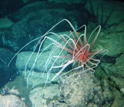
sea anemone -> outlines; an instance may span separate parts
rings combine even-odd
[[[77,74],[82,73],[89,71],[95,71],[94,68],[97,67],[100,62],[100,59],[96,59],[95,56],[100,53],[105,51],[101,50],[103,49],[97,50],[92,49],[93,46],[100,32],[101,28],[101,26],[100,25],[95,28],[90,35],[88,39],[87,40],[86,33],[86,25],[81,26],[80,28],[76,30],[68,19],[64,19],[62,20],[56,24],[49,30],[43,35],[31,41],[21,48],[10,61],[9,64],[9,66],[11,62],[16,55],[23,49],[28,45],[33,42],[37,40],[38,40],[34,50],[30,56],[25,66],[25,72],[27,69],[27,65],[30,60],[31,59],[33,54],[36,50],[38,47],[38,51],[34,62],[32,67],[29,72],[27,76],[27,81],[28,83],[28,78],[36,63],[38,59],[43,53],[45,51],[50,47],[51,47],[51,51],[49,55],[45,65],[43,69],[47,74],[46,82],[47,82],[51,73],[54,67],[55,68],[61,68],[55,75],[51,80],[52,81],[54,81],[55,78],[64,76],[65,75],[70,72],[78,69],[82,69],[80,73],[79,71]],[[54,32],[52,32],[52,30],[64,21],[68,23],[72,30],[67,34],[65,33],[60,35]],[[65,61],[59,65],[56,65],[57,61],[61,59],[59,58],[64,58],[67,60]],[[49,40],[52,42],[46,46],[42,50],[41,46],[42,47],[45,41],[46,41]],[[72,69],[62,74],[62,73],[66,67],[67,68],[70,65],[72,65]],[[57,56],[53,54],[55,50],[55,49],[59,49],[60,47],[60,51]],[[53,57],[54,59],[54,61],[49,69],[47,69],[50,64],[50,62],[52,59]],[[84,29],[84,32],[80,34],[76,31],[80,29]],[[65,56],[61,56],[64,51],[68,52],[67,53]],[[56,38],[57,39],[53,39],[50,35],[54,35]],[[91,42],[91,39],[94,34],[95,34],[95,36],[93,40]],[[96,34],[94,33],[95,31],[96,33]]]

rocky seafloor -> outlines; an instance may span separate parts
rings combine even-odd
[[[84,13],[80,13],[80,10],[74,10],[75,6],[72,11],[68,10],[67,5],[65,9],[61,8],[61,9],[56,8],[52,9],[52,5],[46,5],[46,2],[42,1],[39,1],[34,3],[25,5],[25,7],[20,9],[13,13],[5,17],[0,19],[1,24],[0,25],[0,94],[0,107],[32,107],[94,107],[123,107],[124,103],[124,15],[123,2],[101,1],[102,2],[87,2],[87,4],[82,3],[89,12],[88,15],[86,10],[84,10]],[[96,28],[100,23],[102,25],[102,29],[98,38],[93,48],[107,50],[107,52],[101,60],[99,66],[95,69],[95,73],[88,72],[75,75],[76,72],[81,72],[81,70],[77,70],[71,73],[60,78],[53,83],[49,83],[44,86],[46,82],[47,74],[41,70],[45,65],[45,61],[50,53],[52,51],[45,51],[42,55],[37,61],[34,68],[31,73],[27,80],[27,76],[37,55],[37,51],[33,54],[31,60],[27,65],[26,72],[25,70],[25,66],[34,48],[34,43],[26,47],[23,51],[19,53],[16,57],[11,63],[8,68],[8,63],[12,57],[24,44],[37,37],[45,33],[51,26],[59,21],[65,17],[70,19],[74,27],[79,27],[82,22],[83,25],[86,20],[87,24],[87,35],[89,35],[95,27]],[[63,31],[61,33],[62,25],[57,29],[59,34],[69,34],[64,29],[68,29],[68,26],[65,25]],[[50,79],[59,71],[56,68],[49,78]],[[93,14],[98,17],[96,22],[93,17],[89,17],[89,14]],[[58,66],[64,60],[64,59],[57,62]],[[47,40],[44,44],[43,48],[48,44]],[[85,16],[83,21],[78,21],[83,18],[81,16]],[[63,4],[57,2],[59,7]],[[66,4],[70,5],[70,1]],[[75,16],[74,18],[73,15],[78,17],[78,20]],[[53,61],[51,61],[50,64],[51,66]],[[93,8],[94,12],[90,10]],[[43,3],[42,7],[39,6]],[[60,16],[56,15],[60,13]],[[56,19],[56,20],[52,21],[50,20]],[[56,50],[55,53],[59,53]],[[43,15],[47,12],[48,14]]]

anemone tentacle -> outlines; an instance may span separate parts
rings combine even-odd
[[[42,70],[47,73],[46,83],[47,83],[51,73],[54,68],[61,68],[50,81],[54,81],[56,77],[62,77],[67,74],[75,70],[80,69],[82,68],[82,72],[76,73],[78,74],[86,72],[91,70],[91,71],[95,72],[94,68],[97,67],[100,62],[100,59],[96,59],[95,57],[96,55],[107,51],[105,51],[101,49],[96,51],[94,50],[92,50],[92,48],[95,43],[96,39],[97,39],[101,29],[101,27],[100,25],[95,28],[91,33],[88,39],[87,40],[86,29],[86,25],[82,25],[79,29],[84,28],[84,32],[82,34],[78,34],[77,30],[74,27],[69,20],[65,19],[62,19],[61,21],[57,23],[53,26],[43,35],[35,39],[34,39],[25,45],[13,56],[8,65],[9,66],[12,61],[18,54],[20,52],[27,46],[31,43],[37,40],[38,40],[37,45],[36,43],[35,48],[27,61],[25,67],[25,71],[27,71],[27,66],[37,48],[38,47],[38,51],[36,55],[36,57],[31,68],[30,69],[27,75],[24,76],[27,76],[27,85],[28,83],[28,79],[36,63],[40,57],[48,48],[52,47],[50,53]],[[64,21],[68,23],[71,29],[69,35],[64,33],[60,35],[54,32],[52,32],[52,30]],[[46,40],[49,40],[53,43],[48,44],[44,49],[41,49],[41,48]],[[62,62],[60,65],[56,65],[57,61],[61,58],[67,58],[66,61]],[[64,69],[71,65],[72,63],[72,69],[68,71],[65,73],[63,73]],[[54,51],[59,48],[60,49],[59,53],[56,55],[54,55]],[[91,38],[96,30],[97,32],[93,40],[91,42]],[[52,58],[54,58],[54,60],[50,68],[47,66],[50,66],[50,62],[52,61]],[[67,53],[65,56],[61,56],[64,51],[68,52]],[[50,35],[55,35],[53,36],[57,39],[53,39]],[[73,66],[77,64],[78,62],[78,66],[75,67]],[[39,43],[40,43],[39,48],[38,45]],[[63,42],[64,42],[64,44],[60,43]],[[83,41],[82,39],[83,37]]]

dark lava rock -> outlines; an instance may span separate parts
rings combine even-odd
[[[0,0],[0,17],[4,17],[9,14],[17,10],[23,6],[24,6],[24,2],[23,4],[22,0],[12,0],[14,1],[8,0]]]
[[[0,48],[0,87],[1,87],[7,82],[10,80],[11,80],[12,75],[16,72],[16,68],[14,64],[15,60],[14,62],[14,59],[10,65],[9,67],[8,64],[10,60],[14,54],[15,53],[13,53],[10,51],[6,49],[2,48]]]
[[[12,20],[14,23],[9,29],[5,31],[3,36],[1,37],[4,37],[4,45],[11,47],[14,50],[12,51],[17,51],[28,42],[37,37],[41,36],[46,32],[53,26],[58,22],[65,18],[69,20],[75,28],[76,29],[80,27],[81,25],[86,24],[88,23],[89,17],[89,12],[85,9],[84,8],[80,10],[67,10],[63,8],[55,8],[50,4],[43,1],[39,1],[41,2],[36,2],[27,5],[21,9],[8,16],[8,18]],[[59,24],[54,30],[52,28],[52,31],[57,32],[68,31],[72,30],[67,22],[63,22]],[[24,50],[32,50],[35,45],[35,42],[28,47]]]
[[[104,69],[106,73],[109,77],[110,79],[111,77],[111,80],[115,82],[116,86],[117,89],[117,86],[120,90],[124,88],[124,54],[120,55],[120,56],[116,58],[116,63],[115,64],[105,63],[102,64],[102,68]]]

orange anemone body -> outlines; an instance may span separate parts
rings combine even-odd
[[[75,52],[75,56],[76,60],[80,60],[81,62],[85,62],[89,57],[90,56],[86,53],[87,52],[83,50],[81,51],[78,53],[79,52]]]
[[[84,52],[82,52],[78,55],[78,59],[84,62],[85,61],[88,59],[88,55]]]

